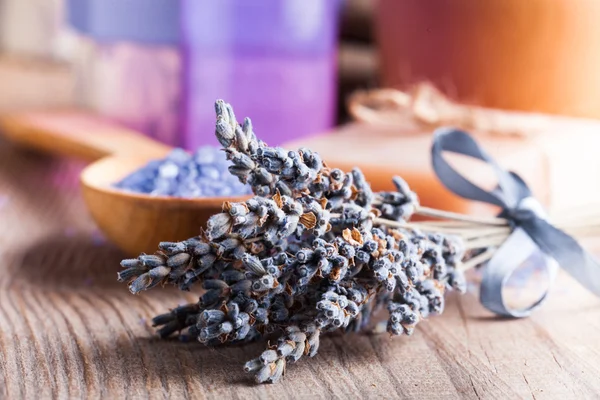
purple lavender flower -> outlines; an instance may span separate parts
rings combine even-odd
[[[230,105],[218,100],[216,134],[226,153],[201,149],[191,156],[179,151],[150,167],[159,172],[147,173],[166,190],[178,186],[179,175],[184,171],[195,179],[202,177],[207,180],[202,188],[222,187],[214,178],[237,180],[252,187],[255,197],[243,202],[224,202],[222,212],[212,216],[199,236],[180,242],[162,242],[154,255],[141,254],[137,259],[123,260],[119,280],[128,281],[130,292],[137,293],[169,282],[187,291],[195,284],[205,290],[197,303],[181,306],[153,319],[161,337],[177,333],[210,346],[278,337],[256,358],[245,364],[245,370],[253,374],[257,382],[275,382],[282,378],[287,366],[305,355],[312,357],[318,352],[320,333],[329,331],[359,332],[369,329],[372,317],[380,310],[388,310],[387,332],[396,335],[411,335],[418,323],[429,316],[443,312],[445,290],[464,291],[465,283],[461,270],[456,268],[465,253],[456,238],[442,235],[424,235],[418,231],[400,228],[398,222],[407,220],[417,208],[418,198],[401,179],[395,179],[396,192],[373,193],[360,170],[356,169],[349,173],[327,167],[317,154],[307,149],[291,151],[269,146],[256,138],[249,119],[238,125]],[[190,173],[190,164],[202,167]],[[229,170],[230,179],[220,173]],[[224,153],[231,164],[222,158]]]

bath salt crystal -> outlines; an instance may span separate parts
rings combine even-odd
[[[195,162],[200,165],[205,165],[210,164],[215,162],[215,154],[211,147],[200,147],[196,152],[194,156]]]
[[[199,148],[192,154],[178,148],[173,150],[164,159],[151,161],[141,168],[126,177],[114,185],[118,189],[158,196],[189,197],[217,197],[247,195],[251,193],[251,188],[229,174],[228,168],[231,164],[227,159],[225,153],[216,147],[206,146]]]

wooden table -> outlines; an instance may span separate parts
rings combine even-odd
[[[158,289],[136,297],[128,293],[126,286],[115,281],[122,254],[97,232],[80,198],[76,176],[81,165],[18,150],[0,140],[0,380],[0,397],[15,398],[311,398],[563,398],[591,398],[600,395],[600,300],[587,293],[566,276],[561,276],[547,305],[529,319],[510,321],[497,320],[479,305],[475,294],[449,296],[445,313],[421,324],[413,337],[390,338],[387,334],[323,338],[319,354],[291,366],[280,384],[256,386],[241,369],[243,362],[260,354],[265,344],[210,349],[199,344],[157,340],[148,322],[152,316],[195,297],[168,289]]]

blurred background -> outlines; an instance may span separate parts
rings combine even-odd
[[[204,142],[212,112],[208,105],[217,97],[225,98],[245,115],[252,115],[268,140],[274,135],[283,140],[318,132],[348,120],[345,101],[355,89],[386,87],[404,88],[422,80],[431,81],[445,94],[458,101],[491,107],[600,118],[600,89],[598,40],[600,5],[590,1],[534,1],[528,2],[493,0],[482,2],[467,0],[422,2],[414,0],[261,0],[251,1],[133,0],[0,0],[0,110],[31,107],[84,106],[170,144],[193,147]]]
[[[269,144],[306,145],[322,153],[331,164],[345,168],[360,165],[376,190],[391,188],[390,175],[402,174],[428,205],[460,210],[463,204],[437,184],[429,167],[429,150],[432,128],[449,123],[467,128],[475,133],[493,132],[480,138],[502,164],[521,173],[546,205],[571,206],[571,199],[600,197],[600,186],[570,179],[581,174],[570,167],[573,156],[587,163],[585,171],[600,170],[594,150],[599,136],[590,137],[600,113],[600,3],[592,1],[446,0],[219,0],[0,0],[0,113],[31,110],[84,109],[171,146],[192,150],[202,145],[215,144],[213,101],[220,97],[231,103],[240,117],[251,116],[257,134]],[[377,99],[373,115],[367,107],[350,107],[348,101],[368,90],[377,94],[359,101],[364,106]],[[399,117],[384,130],[378,123],[384,105]],[[423,83],[429,84],[427,94],[410,92]],[[565,132],[584,131],[576,140],[565,139]]]
[[[414,0],[259,0],[251,1],[147,0],[0,0],[0,81],[0,111],[9,108],[51,106],[85,106],[168,143],[191,147],[201,144],[212,115],[209,105],[216,97],[225,98],[245,115],[251,115],[268,139],[273,135],[289,139],[320,131],[348,120],[345,104],[349,92],[378,86],[402,88],[426,79],[455,100],[491,107],[564,114],[580,117],[600,117],[600,56],[598,52],[600,4],[592,1],[533,1],[527,2],[494,0],[479,2],[468,0],[422,2]]]
[[[220,1],[170,0],[0,0],[0,111],[48,107],[84,107],[171,145],[191,148],[212,142],[214,117],[212,104],[216,98],[224,98],[245,116],[251,116],[263,139],[278,143],[326,130],[348,119],[344,100],[356,88],[376,87],[378,80],[378,63],[373,31],[375,8],[373,0],[261,0],[250,2],[231,0]]]

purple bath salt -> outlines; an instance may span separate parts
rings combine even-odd
[[[182,149],[175,149],[164,159],[151,161],[143,167],[129,175],[114,185],[120,189],[157,196],[190,197],[221,197],[247,195],[251,193],[251,188],[239,182],[238,178],[229,173],[228,168],[231,164],[226,158],[226,154],[218,148],[210,146],[200,148],[191,154]]]

